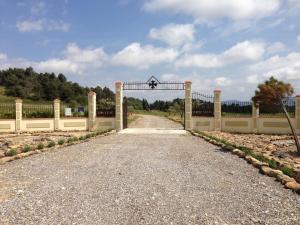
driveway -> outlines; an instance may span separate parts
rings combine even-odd
[[[0,166],[0,223],[7,224],[122,224],[134,225],[139,224],[247,224],[300,224],[300,196],[286,189],[272,178],[259,174],[258,170],[232,154],[220,151],[217,147],[184,132],[176,133],[165,132],[155,133],[152,128],[152,132],[123,132],[104,137],[99,137],[84,143],[67,147],[62,149],[35,155]],[[151,117],[159,122],[162,118]]]

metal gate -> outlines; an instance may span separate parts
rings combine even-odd
[[[123,102],[123,129],[129,128],[128,127],[128,102],[126,97],[124,97]]]

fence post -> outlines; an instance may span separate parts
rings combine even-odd
[[[123,129],[123,97],[122,82],[118,81],[115,84],[115,111],[116,109],[115,116],[115,126],[117,131],[119,131]]]
[[[15,125],[15,130],[18,134],[21,130],[22,116],[22,99],[17,98],[15,101],[16,106],[15,107],[16,111],[16,115],[15,119],[16,119],[15,123],[16,127]]]
[[[258,104],[255,104],[252,100],[252,115],[253,129],[253,133],[257,133],[258,132],[258,128],[259,112],[259,108]]]
[[[59,126],[60,114],[60,101],[59,99],[55,99],[54,102],[54,129],[55,131],[59,130]]]
[[[214,125],[215,131],[221,131],[221,90],[215,90],[214,93]]]
[[[191,130],[192,128],[192,82],[190,81],[185,81],[185,130]]]
[[[300,95],[297,95],[296,98],[295,112],[296,124],[296,129],[300,130]]]
[[[94,129],[96,120],[96,93],[92,91],[91,90],[88,94],[88,130],[91,131]]]

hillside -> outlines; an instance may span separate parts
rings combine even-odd
[[[62,73],[57,76],[53,73],[39,73],[35,72],[32,68],[23,69],[17,68],[10,68],[9,70],[0,70],[0,101],[10,101],[18,97],[28,100],[37,101],[51,101],[56,98],[58,98],[67,103],[86,105],[87,101],[87,93],[91,90],[96,92],[98,101],[102,99],[107,99],[110,101],[114,101],[114,93],[110,89],[106,87],[102,88],[100,86],[94,87],[82,87],[77,83],[69,81],[67,79]]]

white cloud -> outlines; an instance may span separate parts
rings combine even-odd
[[[147,69],[152,65],[163,63],[169,63],[175,60],[178,55],[177,51],[171,48],[162,48],[154,47],[150,45],[143,46],[142,47],[140,43],[132,43],[119,52],[112,56],[111,62],[113,65],[122,66],[134,67],[140,69]]]
[[[76,43],[69,43],[66,48],[63,52],[63,57],[59,58],[51,58],[47,60],[39,61],[32,61],[24,59],[11,59],[7,57],[2,61],[0,61],[0,68],[5,69],[12,67],[20,67],[22,68],[31,66],[35,69],[40,72],[68,73],[81,75],[89,72],[90,71],[94,71],[102,67],[104,62],[107,60],[107,56],[102,48],[93,48],[91,47],[82,49],[78,47]]]
[[[255,64],[250,67],[251,71],[256,71],[254,72],[259,73],[266,77],[273,76],[274,76],[280,79],[293,80],[300,80],[300,53],[296,52],[292,52],[286,56],[281,57],[277,55],[270,58],[264,61]]]
[[[252,74],[254,75],[250,75],[246,77],[246,79],[247,83],[254,84],[260,83],[259,82],[259,76],[256,74]]]
[[[17,29],[21,32],[41,31],[59,31],[68,32],[70,29],[70,24],[64,22],[60,20],[54,20],[41,19],[37,20],[30,20],[18,21],[16,24]]]
[[[228,18],[234,20],[255,20],[263,18],[271,15],[279,9],[281,1],[279,0],[209,0],[211,1],[203,0],[148,0],[144,5],[145,10],[150,11],[170,11],[174,13],[183,13],[192,16],[201,21],[206,20],[213,20],[223,18]]]
[[[232,80],[226,77],[218,77],[214,79],[216,80],[215,81],[216,85],[220,87],[229,86],[232,84]]]
[[[297,40],[297,41],[300,45],[300,35],[298,35]]]
[[[33,2],[33,3],[30,9],[31,14],[34,15],[45,14],[47,11],[46,3],[42,1],[36,1],[38,2]]]
[[[6,60],[7,59],[7,55],[2,53],[0,53],[0,61]]]
[[[269,46],[268,47],[266,51],[270,54],[276,53],[278,52],[282,52],[286,50],[286,46],[281,42],[276,42],[274,43]]]
[[[189,43],[194,41],[195,28],[193,24],[168,24],[160,28],[152,28],[149,33],[149,37],[155,40],[159,40],[164,42],[171,46],[181,46],[186,43]]]
[[[210,68],[215,68],[246,61],[255,61],[260,59],[263,55],[265,51],[264,43],[258,42],[245,41],[238,43],[229,49],[220,54],[187,54],[181,58],[177,60],[176,65],[178,67],[189,67]]]
[[[298,0],[288,0],[289,5],[293,8],[296,8],[300,9],[300,1]]]

